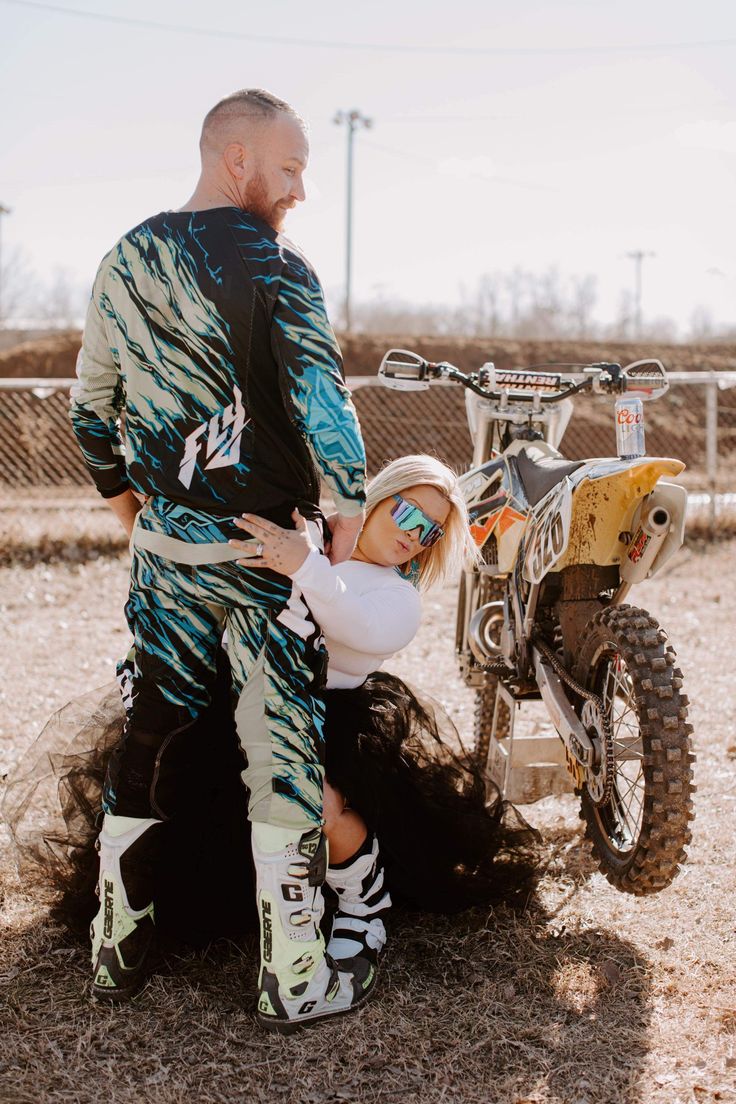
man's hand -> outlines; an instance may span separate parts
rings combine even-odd
[[[133,492],[128,489],[119,495],[106,499],[107,503],[113,511],[125,530],[126,534],[130,537],[132,533],[136,517],[141,508],[142,504]]]
[[[362,511],[359,515],[348,517],[337,515],[333,524],[333,518],[328,519],[331,530],[331,541],[329,555],[330,562],[334,565],[349,559],[355,548],[357,540],[364,523],[364,515]]]

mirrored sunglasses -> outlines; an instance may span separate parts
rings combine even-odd
[[[410,533],[419,528],[418,540],[421,546],[426,548],[433,545],[444,536],[444,530],[439,524],[429,517],[416,505],[406,500],[400,494],[393,494],[395,504],[391,510],[391,516],[394,521],[403,532]]]

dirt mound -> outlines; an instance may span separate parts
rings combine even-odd
[[[55,333],[51,336],[36,340],[24,342],[0,353],[0,378],[69,378],[75,376],[75,364],[81,341],[81,331],[71,330]]]
[[[583,363],[610,362],[624,364],[648,357],[660,358],[668,371],[736,370],[736,344],[669,345],[650,343],[548,341],[520,341],[496,338],[420,337],[401,335],[350,335],[341,337],[346,375],[374,375],[385,352],[392,347],[410,349],[432,361],[448,360],[463,372],[476,371],[484,362],[491,361],[500,369],[554,363]]]
[[[614,362],[626,364],[635,360],[653,356],[661,359],[668,371],[721,370],[736,370],[736,344],[663,345],[648,343],[547,341],[519,341],[495,338],[427,337],[352,334],[339,336],[347,375],[374,375],[386,350],[391,347],[413,349],[431,361],[448,360],[463,371],[470,372],[490,360],[503,369],[536,364]],[[22,343],[0,354],[0,377],[45,377],[61,378],[74,376],[76,358],[81,342],[81,332],[70,330],[37,340]]]

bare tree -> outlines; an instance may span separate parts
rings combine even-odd
[[[706,342],[715,338],[716,334],[716,329],[711,312],[703,306],[699,304],[693,311],[690,319],[689,340],[697,342],[700,341]]]
[[[37,303],[36,297],[38,282],[25,253],[18,245],[10,250],[3,249],[1,278],[2,297],[0,322],[6,323],[12,319],[22,317],[30,318],[34,315]]]
[[[596,336],[597,328],[593,318],[593,313],[597,300],[597,278],[591,274],[583,276],[575,276],[571,277],[572,289],[570,316],[574,332],[569,335],[578,340],[587,340],[592,339]]]
[[[671,318],[667,316],[658,316],[643,323],[641,336],[642,340],[668,344],[676,343],[679,339],[679,335],[677,323]]]
[[[39,289],[37,317],[55,328],[68,328],[80,324],[85,312],[88,292],[79,285],[68,270],[63,268],[56,268],[50,281],[46,286]]]
[[[634,340],[635,318],[635,309],[633,293],[629,290],[625,289],[620,293],[618,308],[615,318],[605,329],[605,336],[611,338],[627,341]]]
[[[622,291],[616,318],[607,326],[596,323],[594,313],[597,300],[597,278],[592,274],[562,276],[556,266],[539,273],[516,267],[510,270],[485,273],[473,287],[460,286],[460,305],[411,303],[399,298],[385,287],[378,287],[373,299],[358,305],[353,312],[354,330],[370,333],[402,333],[408,335],[462,335],[486,338],[591,340],[596,338],[635,339],[636,319],[635,305],[631,290]],[[642,336],[648,340],[677,341],[677,327],[671,319],[661,317],[647,322]],[[706,319],[702,315],[700,325],[705,329]]]

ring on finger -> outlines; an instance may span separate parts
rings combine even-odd
[[[263,543],[257,542],[255,549],[255,553],[257,557],[262,557],[264,549]]]

